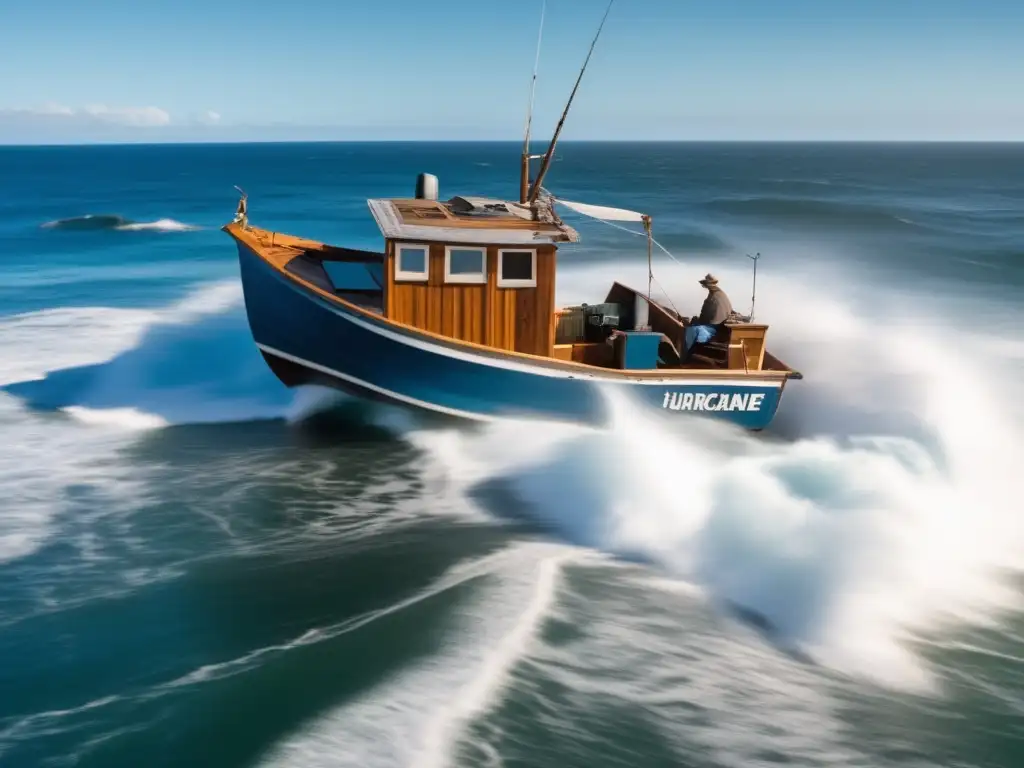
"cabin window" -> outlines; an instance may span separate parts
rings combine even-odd
[[[498,249],[498,276],[497,283],[498,287],[536,287],[536,249]]]
[[[395,281],[427,281],[429,270],[429,246],[416,244],[397,244],[395,260]]]
[[[486,258],[486,250],[482,248],[471,248],[447,246],[446,250],[445,267],[445,282],[450,283],[486,283],[487,279]]]

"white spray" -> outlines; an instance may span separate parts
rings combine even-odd
[[[990,359],[980,366],[957,347],[941,343],[945,333],[936,322],[909,310],[880,328],[831,299],[808,301],[811,291],[793,280],[773,285],[762,277],[761,316],[771,320],[770,347],[805,372],[805,380],[789,384],[777,423],[784,440],[750,436],[733,428],[678,415],[647,414],[624,397],[609,395],[615,422],[603,435],[536,424],[501,425],[478,432],[417,432],[407,436],[433,454],[468,492],[481,481],[499,479],[511,485],[527,511],[575,543],[646,560],[676,576],[699,584],[709,597],[757,613],[771,625],[781,643],[795,646],[823,663],[892,684],[926,688],[932,681],[906,640],[945,621],[983,621],[1013,604],[1016,594],[999,579],[1004,571],[1021,567],[1021,529],[1017,522],[1020,493],[1021,424],[1012,372]],[[573,281],[581,289],[605,280],[592,272]]]

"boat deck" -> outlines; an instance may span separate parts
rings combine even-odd
[[[260,255],[275,266],[326,292],[366,310],[379,314],[384,314],[384,253],[336,247],[277,233],[254,229],[252,233],[260,245]]]
[[[292,258],[283,266],[286,271],[348,302],[378,314],[384,314],[384,296],[383,287],[368,264],[347,262],[331,262],[322,258],[322,254],[304,250],[297,255],[292,249]],[[337,267],[340,263],[346,267],[344,275],[339,274]]]
[[[729,370],[746,373],[755,371],[792,372],[791,368],[765,349],[765,337],[769,326],[752,323],[744,319],[726,323],[716,336],[706,343],[698,343],[686,360],[680,360],[680,353],[684,348],[684,338],[689,319],[655,301],[646,299],[644,295],[616,281],[602,303],[615,305],[615,312],[626,312],[624,327],[632,327],[632,314],[637,301],[647,304],[647,322],[649,331],[661,335],[656,365],[657,369],[710,370]],[[599,340],[583,330],[586,326],[579,306],[556,313],[556,342],[553,356],[604,368],[619,368],[621,363],[617,356],[613,339]],[[575,325],[570,317],[562,317],[575,312]]]
[[[255,241],[262,258],[284,272],[324,293],[376,315],[385,316],[386,253],[345,248],[251,227],[246,234]],[[661,335],[658,353],[643,370],[665,369],[705,371],[709,374],[732,372],[739,374],[765,373],[799,378],[799,374],[765,349],[766,326],[742,322],[726,324],[724,331],[707,343],[698,345],[686,361],[679,360],[688,319],[657,302],[648,303],[648,324],[650,331]],[[576,326],[567,334],[562,330],[560,309],[552,318],[555,345],[543,357],[610,370],[623,369],[622,351],[611,338],[598,339]],[[632,306],[644,295],[616,281],[602,303],[615,305],[625,313],[623,327],[632,327]]]

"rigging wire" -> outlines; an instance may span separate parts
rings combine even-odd
[[[648,300],[650,300],[650,283],[653,282],[663,293],[677,315],[682,317],[668,293],[653,274],[650,255],[650,243],[654,244],[674,262],[679,266],[683,267],[682,262],[674,256],[671,252],[655,239],[649,228],[649,219],[645,226],[646,232],[640,232],[611,222],[603,219],[593,218],[593,220],[629,234],[646,237],[648,241],[648,259],[649,277]],[[749,321],[753,322],[756,299],[757,262],[762,258],[759,252],[754,256],[747,255],[754,263],[753,282],[751,306]]]
[[[542,5],[540,23],[538,34],[535,58],[535,63],[530,88],[530,95],[525,128],[524,145],[523,151],[524,155],[529,155],[530,150],[529,146],[533,112],[535,101],[535,91],[539,67],[539,63],[546,9],[546,0],[542,0]]]
[[[647,233],[634,230],[628,228],[602,219],[596,218],[592,220],[634,235],[648,237]],[[651,242],[655,245],[681,267],[684,265],[679,260],[652,236],[650,236]]]
[[[654,244],[679,266],[683,268],[683,265],[673,254],[654,238],[652,232],[640,232],[621,225],[615,224],[609,221],[602,219],[594,218],[593,220],[629,234],[646,237],[648,238],[649,242]],[[664,287],[660,283],[653,275],[653,271],[649,262],[649,280],[658,286],[672,306],[677,315],[681,316]]]

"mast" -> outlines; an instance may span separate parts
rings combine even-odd
[[[534,203],[539,194],[544,177],[548,171],[555,147],[572,103],[604,25],[612,6],[614,0],[610,0],[591,45],[574,87],[558,123],[549,146],[545,154],[537,177],[529,191],[526,202]],[[524,162],[524,167],[528,166],[528,157]]]
[[[539,65],[539,61],[547,0],[542,0],[542,7],[533,74],[531,79],[530,94],[527,113],[523,149],[521,157],[520,182],[520,203],[526,203],[529,189],[530,153],[530,136],[536,84]]]

